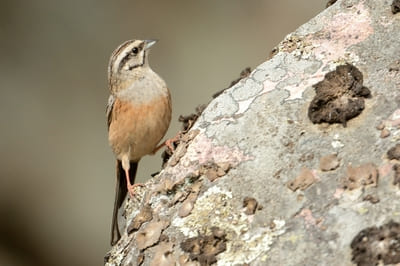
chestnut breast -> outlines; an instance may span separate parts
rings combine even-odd
[[[155,148],[167,131],[171,118],[171,102],[169,93],[166,87],[167,93],[158,97],[153,97],[139,104],[125,99],[116,98],[112,108],[111,119],[109,130],[109,142],[117,158],[121,160],[124,155],[128,155],[131,161],[138,161],[143,156],[152,153]]]

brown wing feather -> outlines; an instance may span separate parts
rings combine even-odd
[[[110,126],[112,119],[112,110],[114,105],[115,99],[116,98],[112,95],[110,95],[108,101],[106,109],[107,125],[108,130],[110,127]]]

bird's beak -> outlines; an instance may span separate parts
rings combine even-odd
[[[147,50],[148,49],[155,44],[158,40],[146,40],[144,41],[145,43],[144,50]]]

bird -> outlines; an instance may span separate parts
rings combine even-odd
[[[158,145],[168,129],[171,119],[172,108],[170,92],[164,80],[150,68],[148,60],[150,49],[158,40],[128,40],[123,43],[112,52],[108,67],[108,85],[110,92],[106,112],[109,144],[116,158],[116,188],[111,229],[111,246],[115,245],[121,237],[118,224],[118,211],[129,192],[130,197],[134,196],[134,188],[143,184],[134,184],[138,163],[143,156],[155,153],[162,144]]]

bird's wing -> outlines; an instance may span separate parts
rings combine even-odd
[[[115,99],[116,98],[112,95],[110,95],[108,101],[106,109],[107,123],[108,130],[109,128],[111,123],[112,117],[112,110],[114,105]]]

